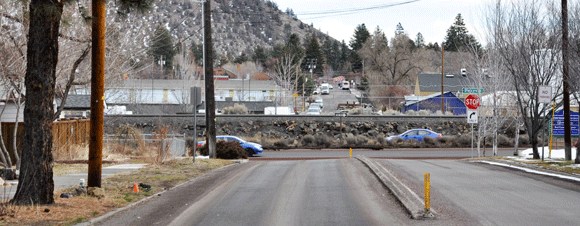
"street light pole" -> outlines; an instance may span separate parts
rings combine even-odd
[[[444,43],[443,41],[441,45],[442,59],[441,76],[441,111],[443,115],[445,115],[444,104]]]

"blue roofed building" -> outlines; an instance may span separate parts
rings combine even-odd
[[[441,111],[441,93],[437,93],[426,96],[414,96],[416,95],[409,96],[405,96],[405,103],[402,109],[402,112],[405,113],[410,110],[414,111],[427,110],[432,112]],[[451,92],[445,92],[443,97],[444,101],[444,108],[445,112],[450,112],[454,115],[462,115],[466,114],[466,107],[463,101]]]

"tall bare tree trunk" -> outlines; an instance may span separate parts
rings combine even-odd
[[[520,129],[520,125],[519,120],[516,119],[515,121],[516,123],[515,134],[514,151],[514,156],[517,156],[518,154],[519,143],[519,139],[520,135],[519,136]]]
[[[30,15],[29,38],[27,46],[27,68],[25,77],[26,95],[24,114],[24,141],[22,149],[20,177],[16,193],[12,202],[19,204],[54,204],[54,186],[52,166],[53,160],[51,151],[52,147],[53,103],[55,89],[56,67],[58,60],[58,39],[59,25],[64,5],[58,0],[32,0],[30,4]]]

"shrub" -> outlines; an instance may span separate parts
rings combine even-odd
[[[234,106],[222,108],[224,109],[222,110],[224,114],[247,114],[248,112],[248,110],[246,106],[242,104],[242,105],[236,103]]]
[[[355,135],[357,136],[351,136],[346,138],[347,145],[352,146],[362,146],[360,145],[365,144],[368,142],[368,138],[364,136],[360,135]]]
[[[457,143],[458,141],[458,144],[462,147],[470,146],[471,144],[471,134],[464,134],[459,137]]]
[[[275,148],[279,149],[288,148],[289,144],[288,146],[288,141],[284,139],[276,141],[275,141],[273,145]]]
[[[425,146],[426,147],[440,147],[439,141],[438,139],[433,137],[425,136],[423,139],[423,143]]]
[[[220,141],[216,142],[216,157],[222,159],[235,159],[244,158],[244,159],[248,158],[248,154],[247,153],[241,146],[238,142],[234,141],[228,141],[230,142],[223,141]],[[209,151],[206,142],[200,149],[200,154],[205,156],[209,155]]]
[[[505,147],[513,147],[514,141],[509,138],[506,136],[502,134],[498,134],[497,139],[498,137],[498,146]]]
[[[530,144],[529,138],[528,135],[520,135],[519,140],[519,145],[526,145]],[[539,140],[539,141],[541,145],[541,137]]]
[[[305,135],[302,139],[302,145],[309,145],[314,144],[315,140],[315,137],[312,135]]]
[[[456,144],[457,138],[452,136],[443,136],[438,139],[438,143],[439,142],[441,147],[445,147],[450,148],[459,146]]]
[[[332,139],[329,137],[325,135],[317,135],[315,138],[315,142],[318,147],[323,147],[327,148],[331,146],[332,144]]]

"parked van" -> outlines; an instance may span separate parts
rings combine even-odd
[[[342,89],[345,90],[349,90],[350,89],[349,82],[347,81],[343,81],[342,84]]]

